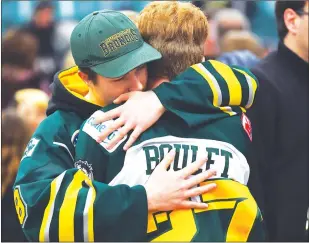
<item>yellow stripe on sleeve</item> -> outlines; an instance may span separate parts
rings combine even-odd
[[[226,82],[229,90],[229,94],[230,100],[229,105],[234,106],[240,105],[242,100],[242,90],[241,85],[239,81],[233,72],[233,70],[227,65],[218,61],[213,60],[209,61],[216,70],[223,78]]]
[[[222,93],[219,85],[217,81],[213,75],[201,64],[196,64],[191,67],[196,71],[196,72],[200,74],[209,85],[213,94],[213,105],[218,108],[225,113],[229,114],[231,116],[235,114],[236,113],[232,111],[230,107],[221,107],[222,101]]]
[[[59,218],[59,241],[69,241],[74,242],[74,218],[77,200],[77,197],[79,192],[82,187],[82,181],[83,181],[89,178],[80,170],[78,170],[75,174],[73,179],[71,183],[69,185],[66,191],[65,195],[64,200],[60,209]]]
[[[47,206],[45,209],[42,222],[40,229],[39,236],[39,241],[41,242],[50,241],[49,238],[49,232],[51,221],[53,215],[55,200],[65,174],[65,172],[63,172],[63,173],[53,180],[51,184],[50,194],[50,198]]]
[[[246,78],[248,82],[251,82],[249,83],[248,84],[249,88],[249,92],[252,94],[249,94],[249,97],[252,97],[252,99],[250,99],[248,104],[246,106],[247,109],[251,107],[252,106],[255,95],[257,88],[257,81],[247,73],[245,71],[238,69],[235,68],[235,70],[236,70],[244,75],[245,75]]]

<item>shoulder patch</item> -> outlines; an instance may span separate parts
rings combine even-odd
[[[250,141],[252,141],[252,130],[251,123],[248,117],[243,113],[241,117],[242,125],[245,131],[249,137]]]
[[[32,155],[35,150],[37,146],[40,141],[40,139],[34,138],[32,138],[29,142],[26,148],[22,158],[21,160],[25,159],[24,158],[32,156]]]
[[[105,112],[102,111],[96,111],[85,123],[82,129],[82,131],[83,131],[93,138],[95,140],[97,140],[98,136],[107,128],[113,123],[113,120],[111,120],[98,124],[94,124],[93,122],[95,118],[96,117],[101,114]],[[110,141],[117,135],[119,131],[117,130],[113,132],[104,140],[100,144],[104,149],[110,153],[114,151],[126,140],[127,136],[127,135],[112,148],[113,149],[108,149],[106,148]]]

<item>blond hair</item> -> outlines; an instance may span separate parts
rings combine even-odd
[[[1,168],[2,166],[1,175],[1,195],[3,196],[7,190],[11,187],[13,182],[14,182],[19,165],[21,159],[24,151],[29,140],[31,135],[29,131],[30,130],[25,119],[17,114],[15,109],[10,108],[3,111],[2,114],[2,129],[1,133],[2,141],[1,148],[2,152],[1,157]]]
[[[142,11],[137,21],[137,25],[144,40],[158,50],[162,55],[162,59],[149,63],[148,67],[149,77],[151,79],[155,79],[165,77],[172,79],[190,66],[203,61],[204,44],[208,35],[208,24],[207,19],[202,11],[191,3],[169,1],[159,2],[160,1],[148,4]]]

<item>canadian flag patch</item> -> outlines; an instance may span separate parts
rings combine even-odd
[[[243,113],[241,118],[242,124],[243,127],[245,131],[249,137],[249,138],[252,142],[252,130],[251,123],[248,117]]]

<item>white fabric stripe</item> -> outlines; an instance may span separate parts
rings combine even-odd
[[[84,240],[85,242],[89,242],[88,233],[88,212],[91,205],[92,197],[93,197],[94,189],[93,187],[90,187],[87,195],[86,202],[83,214],[83,228]]]
[[[245,107],[246,108],[248,108],[252,105],[253,101],[253,91],[254,93],[253,89],[252,84],[250,79],[246,74],[245,77],[247,81],[249,89],[249,94],[248,101]]]
[[[222,108],[226,108],[222,111],[226,111],[231,112],[231,115],[236,115],[237,113],[233,111],[231,107],[230,106],[226,106],[224,107],[220,107]]]
[[[78,134],[80,130],[78,130],[80,129],[76,130],[73,134],[71,138],[71,143],[73,144],[76,134]]]
[[[216,105],[221,106],[222,102],[222,93],[219,85],[215,77],[201,64],[197,64],[199,68],[207,74],[211,79],[217,91],[218,95],[218,104]]]
[[[53,144],[60,146],[66,149],[69,154],[71,157],[74,162],[74,159],[70,151],[66,145],[62,143],[57,142],[53,142]]]
[[[48,218],[46,226],[44,233],[44,241],[50,242],[48,241],[50,241],[49,237],[49,233],[50,227],[51,222],[54,209],[55,200],[54,200],[50,208],[50,212],[48,214]],[[59,175],[56,179],[56,186],[55,199],[58,192],[64,176],[66,172],[65,170],[63,173]]]

